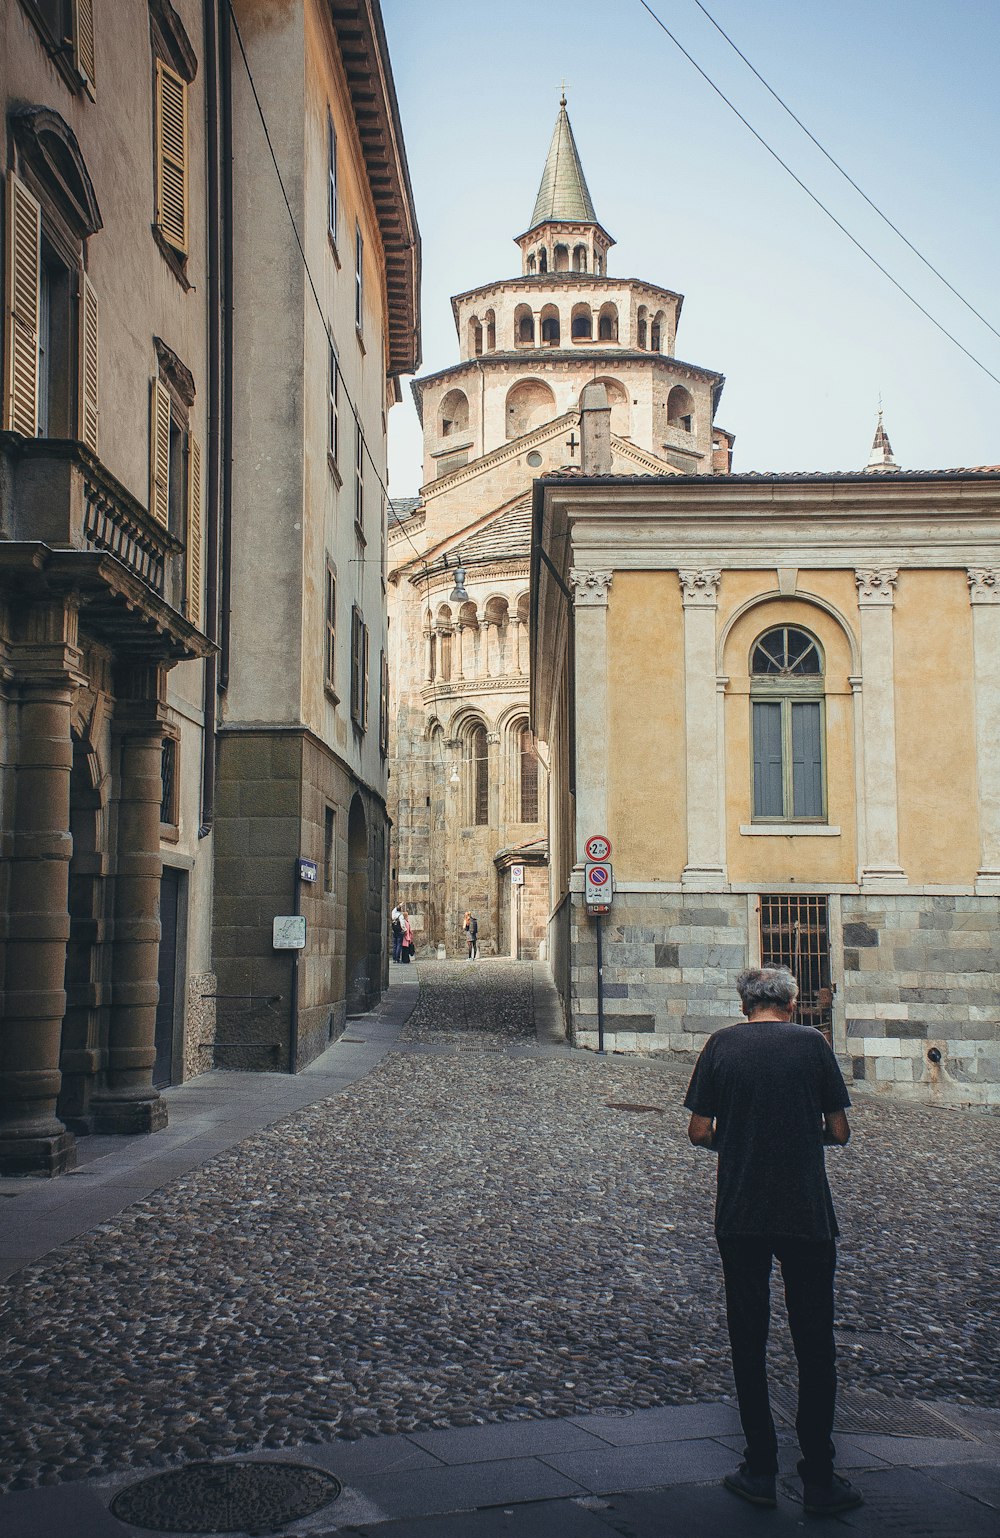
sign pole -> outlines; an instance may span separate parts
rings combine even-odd
[[[598,1018],[598,1055],[605,1055],[604,1036],[603,960],[602,933],[603,922],[602,914],[595,914],[597,946],[597,996]]]
[[[289,1060],[288,1072],[294,1075],[297,1070],[299,1011],[299,953],[297,949],[292,954],[292,972],[290,988],[290,1015]],[[295,864],[293,915],[301,916],[301,900],[302,870],[298,859]]]

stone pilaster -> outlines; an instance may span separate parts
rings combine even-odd
[[[716,626],[720,572],[716,569],[688,569],[679,571],[683,605],[684,629],[687,846],[687,860],[682,875],[682,885],[693,890],[712,890],[725,881],[723,796],[720,775],[721,740],[716,659]]]
[[[1000,894],[1000,568],[970,568],[967,573],[973,624],[976,753],[980,840],[980,865],[976,879],[976,891],[982,894]]]
[[[119,790],[117,806],[117,863],[107,1083],[94,1097],[95,1129],[104,1132],[152,1132],[166,1126],[166,1108],[151,1081],[155,1057],[155,1020],[158,995],[159,903],[162,866],[159,845],[163,720],[161,671],[152,664],[119,673],[114,728],[119,758]]]
[[[75,688],[82,683],[75,604],[33,605],[11,654],[18,720],[6,927],[6,984],[0,1028],[0,1173],[56,1175],[76,1164],[75,1139],[55,1113],[61,1081],[59,1066],[66,998],[64,983],[69,930],[68,877],[72,845],[69,822],[72,758],[71,713]]]
[[[608,808],[608,666],[607,623],[608,595],[612,582],[612,572],[573,568],[568,575],[574,600],[574,652],[576,732],[576,846],[573,852],[574,862],[582,861],[585,842],[590,835],[607,832]]]
[[[864,860],[858,876],[863,889],[897,888],[907,880],[899,862],[897,774],[896,765],[893,633],[894,593],[898,578],[897,568],[886,566],[855,571],[860,615],[862,688],[861,693],[864,847]]]

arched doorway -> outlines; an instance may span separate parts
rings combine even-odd
[[[89,741],[74,729],[72,736],[72,764],[70,782],[70,829],[72,841],[68,894],[69,924],[65,974],[66,1008],[62,1026],[60,1061],[62,1079],[57,1108],[58,1115],[77,1135],[89,1132],[92,1126],[91,1097],[96,1086],[102,1048],[106,1045],[108,989],[104,971],[107,959],[105,951],[107,890],[104,875],[104,853],[106,849],[106,818],[102,793],[102,776],[98,757]]]
[[[346,971],[347,1015],[364,1012],[369,1006],[371,994],[369,946],[368,941],[368,832],[367,819],[362,798],[357,792],[351,802],[348,826],[348,873],[346,947],[347,966]]]

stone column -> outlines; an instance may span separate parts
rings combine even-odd
[[[716,655],[716,626],[720,570],[680,570],[679,575],[683,598],[684,630],[687,844],[687,862],[682,873],[682,886],[697,891],[715,890],[725,881],[723,796],[720,769],[721,747]]]
[[[480,676],[488,678],[496,676],[496,669],[494,665],[493,653],[494,649],[491,645],[491,635],[495,627],[493,620],[483,619],[481,631],[481,637]]]
[[[863,889],[896,888],[907,879],[899,863],[895,725],[893,626],[894,591],[898,580],[898,569],[889,566],[855,571],[860,615],[862,688],[860,697],[863,771],[864,859],[859,878]]]
[[[119,760],[115,913],[107,1082],[94,1096],[95,1131],[131,1133],[157,1131],[167,1124],[166,1108],[151,1080],[155,1057],[155,1022],[158,993],[161,858],[159,844],[162,739],[162,670],[152,664],[121,671],[116,679],[116,701],[113,727]]]
[[[974,666],[976,754],[980,841],[980,866],[976,878],[976,892],[985,895],[1000,895],[1000,568],[970,568],[967,575],[972,609]]]
[[[72,844],[69,821],[72,759],[71,710],[75,688],[83,681],[77,639],[77,607],[62,602],[32,606],[26,617],[23,634],[12,649],[17,705],[17,737],[6,922],[6,984],[0,1028],[0,1173],[56,1175],[76,1164],[75,1139],[55,1113],[61,1082],[61,1033],[66,1004],[64,982],[69,929],[68,878]]]
[[[612,572],[572,568],[569,574],[569,584],[574,596],[574,668],[576,728],[576,828],[572,864],[584,861],[584,845],[591,835],[608,833],[608,735],[609,731],[607,623],[608,595],[613,577]]]
[[[520,641],[521,621],[516,615],[511,615],[509,623],[509,643],[511,651],[507,672],[515,676],[521,676]]]
[[[454,676],[457,682],[464,680],[464,658],[463,654],[465,625],[459,621],[455,628],[455,641],[453,645],[453,658]]]

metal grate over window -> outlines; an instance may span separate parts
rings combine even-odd
[[[171,737],[165,737],[162,742],[161,755],[161,799],[160,820],[161,824],[176,825],[177,821],[176,790],[176,771],[177,741]]]
[[[832,996],[830,960],[828,901],[825,896],[798,894],[765,894],[759,898],[761,955],[761,967],[787,967],[795,977],[799,986],[797,1018],[800,1023],[814,1026],[830,1036],[832,1028]]]

